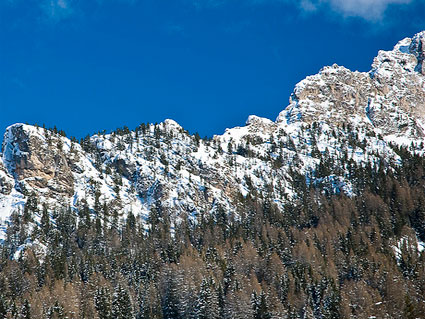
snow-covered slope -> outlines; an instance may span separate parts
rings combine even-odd
[[[97,134],[78,143],[63,136],[57,132],[23,124],[12,125],[6,130],[0,163],[0,239],[4,236],[5,224],[13,211],[21,212],[28,197],[37,198],[40,211],[44,203],[51,212],[69,205],[75,212],[87,205],[94,214],[107,211],[109,215],[125,216],[130,211],[146,220],[151,208],[167,212],[172,224],[186,218],[193,223],[201,214],[215,214],[223,211],[238,218],[240,199],[250,195],[275,202],[280,209],[286,201],[296,198],[296,176],[305,175],[307,183],[326,183],[331,191],[355,195],[348,167],[337,165],[329,172],[319,171],[322,163],[332,158],[335,163],[344,158],[362,165],[376,162],[379,155],[384,155],[388,163],[397,163],[399,158],[390,143],[409,145],[413,143],[412,152],[422,153],[425,121],[425,65],[425,31],[403,40],[390,51],[380,51],[368,73],[354,72],[336,65],[323,68],[318,74],[308,77],[296,85],[288,105],[274,121],[250,115],[245,126],[229,129],[222,135],[215,136],[210,140],[203,140],[195,135],[190,135],[172,119],[156,125],[142,125],[135,130],[121,129],[109,134]]]

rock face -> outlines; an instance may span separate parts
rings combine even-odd
[[[38,190],[44,189],[50,193],[50,196],[57,195],[72,196],[74,192],[74,182],[71,170],[68,164],[68,160],[63,151],[63,141],[61,137],[53,135],[49,132],[44,136],[40,134],[40,129],[19,124],[11,126],[7,129],[3,146],[3,159],[8,168],[8,173],[15,177],[17,181],[26,183],[32,188]]]
[[[289,106],[278,116],[278,122],[286,121],[290,122],[301,121],[308,123],[315,121],[324,121],[337,125],[356,117],[367,124],[368,120],[372,126],[381,130],[383,134],[388,135],[395,134],[400,135],[406,134],[410,136],[423,137],[423,121],[425,113],[425,89],[423,62],[425,55],[424,46],[425,32],[421,32],[412,38],[407,38],[399,42],[392,51],[380,51],[373,62],[371,71],[367,73],[353,72],[343,67],[335,65],[323,68],[318,74],[308,77],[297,85],[291,97]]]
[[[3,164],[1,160],[0,163],[0,194],[6,195],[10,195],[14,185],[13,183],[13,179],[6,173],[6,169]]]
[[[274,121],[250,115],[245,126],[232,128],[210,140],[203,140],[189,134],[173,120],[167,120],[157,125],[142,125],[134,131],[120,129],[110,134],[95,135],[79,144],[52,131],[23,124],[15,124],[8,128],[4,138],[2,159],[0,165],[0,215],[4,216],[23,206],[29,193],[34,192],[40,199],[39,203],[47,202],[51,208],[68,205],[77,210],[86,204],[96,213],[102,205],[122,216],[131,211],[145,219],[153,207],[169,214],[173,223],[187,218],[195,222],[197,216],[225,211],[237,217],[241,214],[240,199],[254,194],[261,198],[273,201],[279,209],[289,200],[296,198],[296,176],[306,176],[309,183],[328,183],[331,192],[344,192],[350,196],[355,196],[346,167],[337,167],[334,172],[325,176],[317,172],[324,157],[349,158],[358,163],[376,163],[378,154],[385,154],[387,162],[396,163],[399,158],[390,143],[409,145],[413,142],[417,147],[410,150],[423,155],[424,149],[419,146],[424,138],[425,120],[425,45],[425,31],[403,40],[390,51],[380,51],[374,60],[370,72],[354,72],[337,65],[323,68],[318,74],[308,77],[296,85],[288,105]]]
[[[423,62],[425,59],[425,32],[423,32],[416,34],[410,41],[409,49],[409,53],[414,55],[417,61],[416,65],[415,70],[423,75],[425,75],[425,65],[424,67]],[[410,40],[408,39],[405,41],[407,42]]]
[[[311,76],[300,82],[296,87],[290,98],[290,105],[279,116],[277,120],[279,122],[287,121],[289,123],[300,121],[307,123],[311,123],[315,121],[326,121],[330,123],[339,124],[346,121],[346,115],[350,113],[354,115],[364,113],[364,109],[368,104],[368,100],[371,89],[371,84],[370,77],[366,73],[353,72],[343,67],[334,64],[333,66],[324,68],[316,75]]]

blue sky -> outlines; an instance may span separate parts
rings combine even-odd
[[[108,131],[125,125],[132,128],[143,122],[159,122],[167,118],[174,119],[191,132],[198,131],[202,136],[222,133],[226,127],[242,126],[250,113],[274,119],[287,105],[289,96],[296,83],[308,75],[317,73],[322,66],[337,63],[353,70],[368,71],[374,57],[379,49],[391,49],[397,41],[425,29],[425,1],[396,0],[161,0],[0,0],[0,132],[15,122],[44,123],[49,127],[55,126],[78,138],[104,129]]]

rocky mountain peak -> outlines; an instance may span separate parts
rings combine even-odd
[[[424,67],[423,62],[425,59],[425,32],[420,32],[413,37],[409,48],[409,53],[414,54],[417,59],[418,63],[416,69],[417,71],[423,75],[425,74],[425,65]]]
[[[325,67],[317,74],[308,77],[297,84],[291,96],[289,106],[277,117],[277,122],[293,123],[299,121],[310,123],[317,121],[323,121],[333,125],[340,125],[345,122],[382,131],[386,135],[400,136],[405,135],[422,137],[425,112],[425,95],[422,63],[424,56],[423,44],[425,37],[425,32],[420,32],[412,38],[407,38],[397,43],[392,51],[380,51],[374,60],[370,72],[354,72],[337,65]]]
[[[405,76],[410,73],[417,73],[415,75],[423,75],[422,64],[425,56],[423,44],[425,36],[425,32],[421,32],[410,38],[406,38],[400,41],[394,46],[393,50],[387,51],[380,50],[377,56],[374,60],[371,73],[372,77],[378,74],[382,77],[385,76],[388,78],[394,77],[394,75],[400,75],[400,73],[404,74]]]
[[[280,113],[275,122],[256,116],[250,116],[244,126],[227,129],[223,135],[217,135],[211,140],[200,139],[199,135],[191,135],[173,120],[168,119],[159,124],[142,124],[133,131],[126,127],[107,134],[96,134],[77,143],[67,138],[60,132],[23,124],[12,125],[6,130],[0,164],[0,219],[9,216],[13,209],[22,209],[29,193],[35,192],[42,202],[49,202],[54,206],[59,203],[69,205],[76,211],[85,206],[97,213],[102,206],[125,216],[130,211],[145,219],[153,206],[172,215],[172,220],[176,222],[186,217],[196,220],[196,216],[224,211],[234,214],[238,213],[238,199],[252,193],[271,199],[281,209],[288,199],[295,198],[294,173],[308,177],[310,183],[329,182],[330,191],[353,194],[350,180],[342,167],[337,173],[326,176],[316,173],[322,161],[322,154],[336,158],[349,158],[362,165],[376,160],[376,154],[385,154],[389,162],[397,162],[398,157],[389,142],[403,144],[420,143],[425,135],[425,83],[421,68],[425,31],[411,38],[402,39],[391,51],[380,51],[374,60],[371,72],[355,72],[336,64],[322,68],[319,73],[308,77],[296,85],[287,107]]]

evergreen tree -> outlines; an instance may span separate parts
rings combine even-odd
[[[253,308],[254,319],[270,319],[271,317],[271,313],[269,312],[267,303],[266,296],[262,291],[259,296],[257,295],[255,291],[254,291],[251,298],[252,310]]]
[[[25,299],[21,309],[19,318],[22,319],[30,319],[31,317],[31,307],[29,301],[26,299]]]
[[[131,300],[129,295],[128,290],[119,284],[115,289],[113,294],[112,303],[112,309],[111,314],[114,319],[134,319]]]
[[[95,299],[94,301],[95,307],[98,313],[99,319],[112,319],[111,314],[111,310],[110,293],[108,288],[104,287],[98,287],[95,294]]]
[[[8,310],[8,314],[10,314],[11,318],[16,319],[17,319],[19,314],[18,309],[14,300],[13,299],[10,305]]]
[[[323,318],[326,319],[338,319],[341,317],[340,314],[340,297],[338,292],[334,286],[333,284],[329,288],[325,294],[326,296],[324,300],[323,307]]]
[[[198,319],[214,319],[218,318],[218,307],[217,300],[209,286],[208,280],[203,279],[198,296],[196,303],[195,318]]]
[[[2,293],[0,291],[0,318],[6,318],[6,315],[8,311],[8,308],[6,299]]]
[[[44,205],[43,208],[41,219],[40,223],[41,231],[45,239],[47,239],[50,231],[50,218],[46,205]]]
[[[172,278],[170,274],[167,274],[167,278],[165,284],[165,290],[162,295],[162,310],[164,319],[177,319],[181,318],[179,309],[180,305],[179,304],[178,295],[177,284],[174,278]]]

